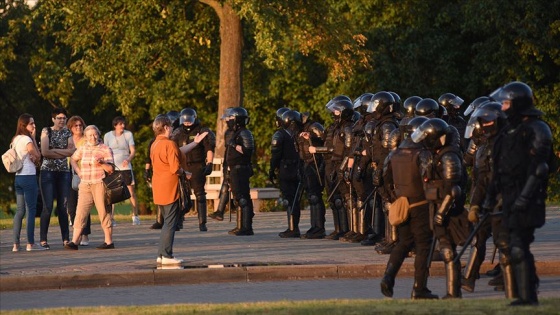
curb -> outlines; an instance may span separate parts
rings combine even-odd
[[[207,268],[178,269],[170,270],[159,269],[123,272],[58,274],[57,275],[11,276],[1,275],[0,280],[0,292],[35,290],[94,288],[109,287],[134,286],[181,284],[195,284],[210,283],[303,280],[338,279],[363,278],[380,278],[385,270],[387,264],[345,264],[343,265],[296,265]],[[535,263],[539,275],[560,275],[560,261],[548,261]],[[404,263],[399,271],[398,277],[409,277],[414,275],[414,263]],[[442,262],[433,262],[430,271],[430,276],[445,276],[445,270]],[[490,263],[484,263],[481,267],[481,274],[494,267]]]

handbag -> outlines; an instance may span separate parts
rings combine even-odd
[[[73,171],[72,180],[72,189],[76,191],[80,190],[79,189],[79,185],[81,180],[79,176],[74,172]]]
[[[389,216],[388,214],[389,223],[394,226],[397,226],[407,221],[410,213],[410,209],[422,205],[429,203],[425,200],[411,204],[409,204],[408,197],[402,196],[395,200],[389,207]]]
[[[128,199],[131,197],[130,193],[126,184],[125,183],[121,173],[115,171],[110,174],[106,173],[103,179],[103,183],[105,187],[105,201],[106,205],[118,203]],[[117,167],[113,165],[114,169]]]
[[[3,154],[2,155],[2,161],[6,169],[9,173],[15,173],[22,169],[23,167],[23,160],[17,153],[15,149],[15,144],[16,146],[17,142],[16,140],[16,144],[12,143],[10,144],[10,148]]]

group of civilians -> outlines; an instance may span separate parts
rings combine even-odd
[[[33,116],[26,113],[19,116],[14,138],[10,142],[23,162],[23,166],[15,175],[15,186],[17,207],[13,223],[13,252],[21,251],[20,238],[23,219],[26,213],[27,251],[49,250],[48,232],[55,201],[62,243],[66,249],[78,249],[78,246],[88,246],[91,229],[90,211],[94,204],[97,209],[105,236],[104,243],[96,247],[100,249],[113,249],[112,228],[115,224],[112,219],[112,205],[106,205],[104,199],[104,187],[102,181],[106,173],[121,172],[130,192],[132,209],[132,225],[140,225],[134,187],[134,180],[131,163],[135,155],[135,146],[132,132],[125,130],[126,120],[119,115],[112,120],[113,130],[103,135],[95,125],[86,125],[84,119],[79,116],[68,117],[67,111],[62,108],[55,108],[51,113],[53,125],[42,129],[39,144],[36,140],[36,126]],[[40,218],[40,242],[36,244],[34,233],[39,191],[43,206]],[[79,185],[72,187],[73,176],[79,176]],[[69,225],[74,226],[74,232],[71,240]]]

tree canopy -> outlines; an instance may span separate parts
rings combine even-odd
[[[327,123],[331,120],[323,106],[334,96],[344,94],[354,98],[366,92],[388,90],[397,92],[403,99],[412,95],[435,98],[446,92],[456,93],[469,102],[510,81],[521,80],[533,87],[539,109],[544,111],[554,133],[556,151],[560,137],[558,100],[560,95],[560,0],[546,2],[535,0],[512,1],[408,0],[399,2],[378,0],[329,0],[325,1],[293,0],[264,1],[258,0],[161,0],[133,1],[40,0],[32,10],[18,0],[6,2],[0,10],[0,102],[2,133],[13,136],[17,117],[26,111],[35,116],[40,128],[49,124],[51,108],[60,106],[107,131],[114,115],[125,115],[135,136],[140,156],[145,153],[151,133],[149,123],[158,114],[189,107],[196,109],[202,122],[221,133],[219,118],[226,106],[243,106],[248,109],[257,144],[256,164],[258,173],[266,174],[275,110],[282,106],[309,112],[316,119]],[[1,174],[0,200],[13,200],[13,192],[7,191],[14,179],[3,170]],[[263,175],[253,177],[253,185],[265,185]],[[133,166],[142,169],[144,157],[138,157]],[[147,188],[140,187],[139,196],[147,201]],[[0,140],[1,147],[7,147],[11,136]]]

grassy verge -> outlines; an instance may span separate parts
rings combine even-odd
[[[2,311],[2,314],[87,314],[103,315],[109,314],[188,314],[206,315],[227,314],[265,314],[269,315],[300,314],[306,315],[317,314],[341,315],[354,314],[451,314],[455,315],[460,314],[524,314],[558,314],[560,307],[560,299],[542,299],[540,305],[535,307],[508,307],[508,301],[501,299],[480,299],[476,300],[435,301],[387,300],[336,300],[314,301],[295,301],[221,304],[187,304],[144,306],[103,307],[42,309],[22,311]]]

